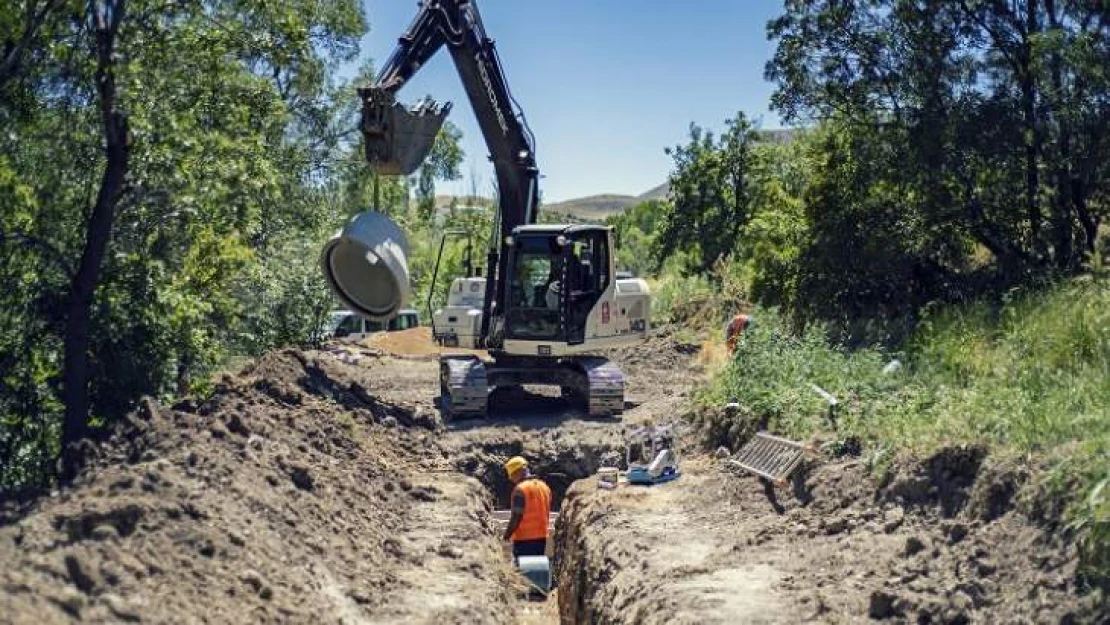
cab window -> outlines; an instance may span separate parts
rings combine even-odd
[[[568,342],[580,342],[584,340],[586,321],[590,312],[610,285],[609,254],[607,231],[590,231],[576,236],[567,255],[567,280],[569,287],[567,299],[568,333]]]
[[[337,327],[335,331],[335,336],[340,337],[361,332],[362,318],[356,315],[347,315]]]
[[[392,331],[405,330],[410,329],[416,326],[414,314],[406,313],[396,317],[389,322],[389,330]]]
[[[510,266],[509,303],[506,325],[506,331],[509,338],[528,340],[554,340],[561,336],[562,262],[562,251],[555,242],[554,237],[545,235],[541,236],[521,236],[514,250]]]

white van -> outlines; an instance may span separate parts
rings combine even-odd
[[[410,329],[420,325],[418,310],[413,309],[403,309],[393,318],[386,323],[373,321],[367,319],[350,311],[335,311],[331,313],[328,336],[336,338],[361,339],[365,338],[371,334],[384,331],[397,331]]]

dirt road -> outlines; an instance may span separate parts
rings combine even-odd
[[[166,407],[146,402],[113,439],[89,449],[90,465],[74,485],[21,509],[7,504],[0,527],[0,622],[554,623],[860,622],[875,618],[924,622],[1093,622],[1100,615],[1075,586],[1075,553],[1050,523],[1033,522],[1019,495],[974,452],[907,467],[885,485],[875,485],[858,459],[827,459],[812,469],[798,494],[781,492],[773,505],[756,480],[726,473],[708,456],[686,460],[684,477],[666,486],[597,491],[585,477],[620,458],[626,430],[644,423],[677,420],[700,373],[692,347],[661,336],[642,347],[613,353],[628,375],[629,408],[621,419],[589,419],[538,388],[494,397],[492,418],[443,425],[436,410],[437,366],[429,353],[391,355],[380,346],[343,345],[321,352],[275,352],[221,382],[211,397]],[[524,587],[505,560],[491,512],[507,504],[508,490],[500,463],[522,453],[551,484],[564,511],[557,525],[558,604],[525,601]]]

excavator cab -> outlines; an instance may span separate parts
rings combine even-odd
[[[585,341],[589,316],[612,285],[614,272],[611,261],[611,239],[609,229],[600,227],[576,227],[570,232],[565,250],[567,285],[563,304],[565,312],[568,345],[578,345]]]
[[[540,341],[576,345],[585,342],[589,315],[613,283],[609,229],[602,226],[560,225],[530,225],[514,229],[508,249],[509,277],[505,330],[505,339],[513,341]]]
[[[522,231],[518,228],[511,237],[509,249],[509,281],[507,290],[506,325],[506,338],[522,340],[555,342],[564,340],[562,301],[560,285],[563,279],[565,265],[563,251],[554,232],[540,231]]]

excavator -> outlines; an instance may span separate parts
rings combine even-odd
[[[558,386],[563,397],[584,404],[590,416],[615,416],[624,411],[625,378],[620,368],[597,352],[643,340],[650,329],[650,294],[644,280],[617,277],[613,230],[604,225],[538,224],[539,178],[533,135],[512,96],[493,40],[487,35],[475,0],[424,0],[417,15],[370,86],[361,89],[361,125],[368,165],[379,175],[411,175],[429,153],[452,105],[425,100],[411,107],[397,102],[397,92],[442,48],[449,50],[495,167],[498,196],[483,278],[454,281],[474,291],[472,302],[482,308],[445,322],[457,325],[450,333],[489,356],[446,352],[440,358],[441,409],[445,420],[466,416],[485,416],[493,390],[531,385]],[[392,222],[378,212],[357,215],[325,248],[321,262],[334,293],[358,314],[377,319],[396,314],[402,294],[407,294],[407,243]]]

